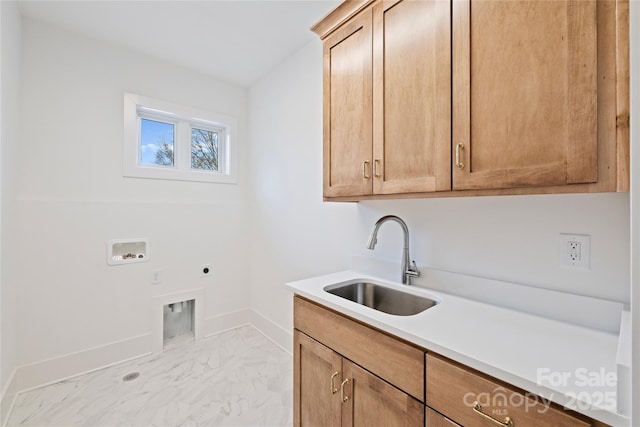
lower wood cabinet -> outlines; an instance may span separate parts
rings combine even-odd
[[[545,427],[585,427],[597,425],[591,419],[563,409],[536,395],[522,391],[469,368],[432,353],[426,353],[426,404],[440,413],[463,426],[472,427],[494,426],[499,425],[506,427],[526,426]],[[427,427],[451,426],[457,424],[448,424],[435,416],[428,416]]]
[[[447,418],[441,414],[426,406],[425,409],[425,427],[460,427],[460,425]]]
[[[330,349],[296,330],[294,334],[294,426],[319,426],[334,427],[341,426],[341,419],[342,403],[339,395],[339,391],[342,380],[342,357]]]
[[[385,333],[297,296],[294,300],[294,327],[344,357],[356,363],[371,373],[405,392],[424,403],[424,360],[425,350],[417,347]]]
[[[482,373],[412,344],[303,298],[294,296],[294,426],[299,427],[487,427],[501,425],[505,427],[608,427],[602,423],[568,410]]]
[[[296,330],[294,334],[294,378],[295,383],[294,402],[294,426],[325,426],[362,427],[378,426],[419,427],[424,426],[424,404],[398,389],[354,363],[344,358],[334,351]]]
[[[342,416],[342,426],[368,427],[373,426],[390,426],[407,427],[424,425],[424,404],[365,370],[353,362],[343,359],[343,375],[348,382],[344,388],[344,399],[348,399],[343,407]]]
[[[424,351],[403,341],[299,297],[294,298],[294,426],[299,427],[319,426],[368,427],[377,426],[424,427]]]

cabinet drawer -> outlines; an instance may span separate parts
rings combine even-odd
[[[427,406],[425,406],[425,427],[460,427],[458,424],[450,420]]]
[[[328,309],[297,296],[294,299],[294,327],[315,339],[371,372],[424,403],[424,351],[418,348]]]
[[[534,395],[527,395],[512,387],[507,386],[496,380],[450,361],[442,357],[428,353],[426,357],[426,404],[456,422],[467,427],[495,426],[496,424],[474,410],[474,402],[480,402],[481,412],[503,423],[506,417],[510,418],[515,426],[558,427],[586,427],[592,425],[588,420],[580,418],[549,403]]]

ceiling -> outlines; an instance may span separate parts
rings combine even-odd
[[[114,43],[174,63],[244,86],[249,86],[287,57],[317,36],[308,29],[340,2],[337,0],[275,0],[141,1],[95,1],[19,0],[19,6],[23,16],[46,22],[87,36]]]

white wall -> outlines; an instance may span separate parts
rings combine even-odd
[[[247,90],[143,55],[26,19],[23,24],[23,82],[22,137],[17,162],[19,188],[17,213],[19,221],[11,250],[15,257],[15,280],[20,290],[19,337],[18,360],[21,365],[151,333],[151,302],[153,296],[204,287],[207,323],[214,330],[217,316],[248,309],[248,278],[246,241],[247,207],[246,141],[247,137]],[[125,91],[136,93],[204,110],[231,115],[238,119],[241,169],[238,185],[200,183],[126,178],[122,177],[123,95]],[[149,237],[152,245],[152,258],[149,262],[131,265],[106,266],[106,243],[109,239]],[[200,265],[212,262],[214,271],[213,278],[200,279]],[[150,285],[151,270],[162,270],[162,285]]]
[[[403,200],[397,201],[369,201],[359,203],[360,220],[364,227],[359,239],[364,243],[375,221],[382,215],[397,214],[408,223],[411,240],[411,255],[418,265],[544,288],[629,303],[629,193],[610,194],[545,195]],[[591,236],[591,267],[590,271],[574,270],[559,265],[559,233],[587,234]],[[375,252],[363,251],[370,256],[400,262],[402,239],[400,229],[395,223],[381,227]]]
[[[282,288],[285,282],[350,268],[351,256],[358,246],[358,221],[356,204],[322,203],[322,52],[320,40],[315,40],[290,57],[250,89],[250,113],[251,217],[251,309],[278,325],[291,335],[292,327],[292,295]]]
[[[1,255],[0,298],[1,302],[0,361],[0,388],[4,394],[10,376],[17,362],[17,313],[20,308],[16,298],[17,284],[10,275],[12,255],[10,244],[14,227],[15,185],[16,168],[13,159],[18,146],[20,98],[20,78],[21,22],[16,2],[3,0],[0,4],[0,53],[0,83],[1,103],[0,107],[1,177]],[[1,413],[7,408],[2,408]]]

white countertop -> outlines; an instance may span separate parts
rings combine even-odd
[[[616,412],[616,381],[610,377],[617,372],[616,359],[618,347],[618,335],[508,309],[418,287],[409,287],[354,271],[345,271],[288,283],[285,287],[295,293],[427,349],[595,419],[616,427],[630,425],[630,419]],[[421,313],[411,316],[389,315],[323,291],[326,286],[356,279],[365,279],[437,300],[439,304]],[[559,380],[562,374],[565,381]]]

